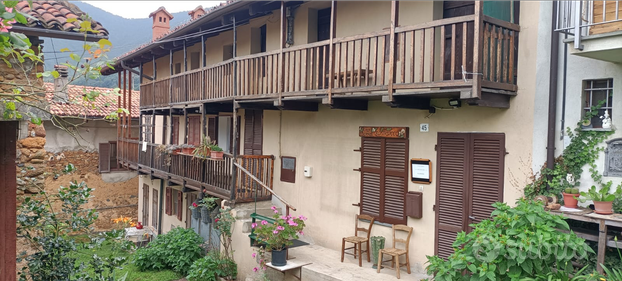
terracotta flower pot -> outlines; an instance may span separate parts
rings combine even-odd
[[[178,155],[181,151],[181,149],[176,149],[172,151],[173,156],[174,155]]]
[[[223,155],[225,154],[221,151],[211,151],[210,153],[210,157],[213,159],[223,159]]]
[[[564,206],[568,208],[577,208],[578,200],[574,198],[576,197],[577,198],[581,195],[579,194],[571,194],[562,192],[564,200]]]
[[[599,201],[594,201],[595,212],[598,214],[608,215],[613,213],[612,204],[614,203],[611,201],[607,202]]]
[[[183,148],[182,151],[183,154],[186,154],[191,155],[193,152],[194,148]]]

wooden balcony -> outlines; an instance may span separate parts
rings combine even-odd
[[[517,25],[485,16],[470,15],[439,20],[411,26],[396,27],[394,33],[390,30],[334,39],[236,58],[214,65],[179,74],[160,80],[142,84],[140,106],[144,109],[165,107],[172,105],[226,100],[234,98],[240,99],[293,98],[303,96],[312,96],[329,99],[351,93],[388,96],[418,92],[430,97],[453,94],[463,99],[480,100],[483,92],[513,96],[516,91],[515,63],[518,55],[517,44],[519,29]]]
[[[272,188],[273,182],[274,156],[260,155],[238,156],[235,160],[231,154],[226,154],[222,160],[196,158],[191,155],[179,154],[167,154],[157,150],[157,144],[148,144],[145,151],[139,149],[139,140],[118,140],[118,161],[124,166],[148,175],[172,182],[198,191],[204,186],[211,195],[230,200],[233,192],[236,202],[244,202],[270,200],[272,194],[238,169],[235,188],[232,192],[233,162],[238,163],[268,187]]]

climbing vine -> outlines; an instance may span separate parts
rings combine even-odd
[[[548,169],[545,164],[540,171],[532,177],[532,182],[525,187],[524,194],[527,198],[532,198],[538,195],[554,195],[558,196],[566,188],[580,186],[580,178],[584,168],[587,164],[592,173],[592,177],[597,181],[599,179],[595,162],[598,157],[599,153],[604,151],[604,147],[599,147],[599,144],[606,140],[614,131],[605,131],[583,130],[580,124],[585,120],[589,120],[598,114],[598,109],[603,106],[601,102],[597,105],[592,107],[591,111],[586,112],[584,117],[574,130],[567,128],[567,134],[570,138],[570,142],[561,155],[556,158],[553,169]],[[567,178],[567,174],[571,174],[576,181],[571,182]]]

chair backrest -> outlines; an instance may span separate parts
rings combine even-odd
[[[356,220],[355,225],[355,236],[358,236],[359,231],[360,232],[366,232],[368,240],[370,238],[371,230],[375,220],[372,216],[361,214],[363,215],[357,215],[355,216]],[[368,228],[359,227],[360,220],[365,220],[369,221],[369,223]]]
[[[405,250],[408,251],[410,238],[413,231],[413,227],[407,227],[409,226],[399,224],[397,225],[394,224],[392,228],[393,228],[393,248],[397,248],[395,243],[403,243],[405,246]],[[405,239],[401,239],[396,237],[396,231],[407,232],[407,238]]]

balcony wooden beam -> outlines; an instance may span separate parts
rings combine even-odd
[[[465,101],[472,106],[488,107],[497,108],[501,108],[506,109],[510,107],[510,95],[496,94],[492,93],[482,92],[480,99],[469,99]]]
[[[280,109],[281,110],[302,111],[318,111],[319,107],[319,106],[317,102],[312,102],[292,101],[288,101],[282,100],[279,106],[278,101],[274,101],[274,106]]]
[[[366,99],[339,98],[334,97],[329,102],[329,98],[323,98],[322,103],[328,105],[332,109],[354,110],[358,110],[367,111],[368,109],[368,100]]]
[[[404,108],[413,109],[428,110],[430,107],[430,98],[428,97],[401,96],[393,96],[393,100],[390,100],[388,96],[383,96],[382,101],[389,106],[393,108]]]
[[[229,103],[207,103],[205,107],[206,114],[217,114],[221,112],[225,112],[229,113],[233,112],[233,105]]]
[[[261,110],[280,110],[273,103],[253,102],[247,102],[243,103],[238,103],[238,108],[242,109]]]

